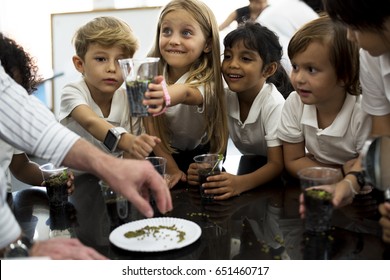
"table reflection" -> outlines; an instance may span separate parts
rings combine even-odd
[[[35,188],[18,192],[14,194],[16,216],[23,228],[32,237],[39,239],[50,238],[50,230],[69,230],[68,237],[77,237],[86,245],[94,248],[111,259],[176,259],[188,260],[197,259],[268,259],[272,260],[299,259],[381,259],[389,257],[388,248],[381,240],[381,229],[378,223],[379,215],[376,207],[383,199],[382,192],[375,190],[368,195],[357,197],[353,204],[334,211],[332,231],[323,235],[309,235],[304,232],[303,222],[298,214],[300,188],[298,181],[287,176],[228,200],[209,203],[201,203],[199,189],[182,184],[171,190],[174,207],[173,211],[163,215],[155,209],[155,217],[164,216],[181,218],[193,221],[202,228],[202,235],[195,243],[180,249],[153,253],[132,252],[120,249],[109,242],[109,235],[113,228],[99,185],[99,179],[89,173],[75,177],[75,193],[69,198],[70,203],[63,210],[54,212],[50,210],[44,188]],[[266,162],[264,158],[243,156],[236,161],[240,162],[238,172],[243,173],[253,170]],[[121,223],[129,222],[145,218],[128,202],[127,207],[127,217]]]
[[[50,207],[49,212],[49,218],[47,222],[50,228],[49,237],[52,238],[61,237],[66,238],[70,238],[77,237],[73,229],[78,227],[77,218],[77,212],[73,204],[68,202],[62,207]]]

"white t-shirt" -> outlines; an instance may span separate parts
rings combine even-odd
[[[279,41],[283,48],[283,57],[281,62],[287,73],[291,73],[291,64],[287,52],[289,41],[296,31],[306,23],[319,17],[317,13],[309,6],[304,2],[300,0],[279,0],[271,3],[259,16],[256,21],[273,31],[279,37]]]
[[[277,128],[280,118],[283,105],[285,101],[282,95],[273,84],[265,84],[256,97],[250,109],[247,119],[242,123],[240,119],[240,111],[238,98],[236,93],[226,89],[226,94],[228,114],[228,121],[229,135],[237,149],[243,154],[247,154],[267,156],[267,148],[270,147],[280,146],[281,142],[277,136]]]
[[[382,116],[390,113],[390,53],[387,53],[378,57],[373,57],[366,50],[361,49],[360,54],[360,79],[363,91],[362,106],[364,111],[371,115]]]
[[[324,129],[318,128],[317,114],[315,105],[306,105],[302,103],[298,94],[294,91],[289,96],[286,101],[282,111],[282,116],[278,128],[278,137],[282,140],[289,143],[299,143],[304,141],[307,151],[314,156],[316,160],[325,164],[337,164],[341,165],[350,160],[358,156],[371,130],[371,118],[361,109],[360,102],[360,96],[347,95],[343,106],[336,118],[330,126]]]
[[[94,137],[69,115],[78,106],[83,104],[88,106],[101,118],[112,124],[114,127],[122,127],[130,132],[130,120],[129,107],[126,93],[124,88],[119,88],[115,93],[112,100],[109,117],[104,117],[99,106],[94,101],[84,80],[82,80],[67,85],[62,89],[60,110],[58,119],[62,124],[102,150],[108,152],[103,143]],[[133,131],[133,134],[140,135],[143,130],[142,122],[140,118],[131,118]]]
[[[168,107],[165,113],[169,129],[172,133],[170,140],[171,146],[182,151],[193,150],[198,146],[206,135],[206,121],[204,113],[204,108],[199,106],[180,104],[174,106]],[[190,73],[186,73],[178,80],[177,80],[175,84],[184,84]],[[204,100],[204,86],[199,86],[198,89],[201,93]]]

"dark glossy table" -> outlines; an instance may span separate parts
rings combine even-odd
[[[209,203],[201,203],[199,189],[185,185],[179,185],[171,190],[174,207],[173,211],[165,215],[191,220],[202,228],[202,235],[196,242],[184,248],[156,253],[141,253],[126,251],[118,248],[109,242],[109,235],[112,227],[100,189],[97,178],[87,173],[77,177],[75,181],[76,189],[67,206],[61,209],[50,209],[44,188],[37,187],[13,193],[15,214],[25,232],[35,239],[43,239],[55,236],[66,236],[77,237],[85,244],[94,248],[111,259],[178,259],[182,260],[203,259],[331,259],[389,259],[389,247],[381,241],[381,229],[378,223],[379,215],[376,205],[383,200],[381,192],[375,190],[370,194],[356,198],[353,204],[335,211],[333,217],[333,228],[330,233],[314,236],[306,234],[303,229],[303,223],[298,214],[300,188],[298,181],[287,176],[261,187],[225,201]],[[236,156],[229,160],[240,161],[238,173],[248,172],[265,163],[264,157]],[[125,223],[143,218],[137,210],[129,203]],[[164,216],[157,212],[156,216]]]

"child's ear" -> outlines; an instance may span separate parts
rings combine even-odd
[[[273,62],[265,66],[264,70],[263,71],[263,75],[266,79],[267,78],[271,76],[274,75],[274,74],[276,71],[278,67],[278,64],[275,62]]]
[[[206,43],[203,51],[206,53],[207,53],[211,52],[212,48],[212,45],[210,40],[209,39]]]
[[[76,55],[75,54],[72,58],[73,63],[77,71],[83,74],[84,72],[83,60],[78,56]]]
[[[344,80],[340,79],[338,81],[338,85],[341,87],[345,87],[346,82]]]

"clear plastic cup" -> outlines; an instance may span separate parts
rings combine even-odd
[[[51,163],[47,163],[39,167],[42,172],[43,176],[44,182],[49,200],[49,205],[55,207],[62,207],[66,205],[68,201],[68,188],[67,184],[68,178],[68,167],[57,167]]]
[[[149,83],[153,83],[154,79],[158,73],[158,64],[159,58],[153,57],[148,57],[146,58],[141,58],[123,59],[119,60],[119,64],[120,64],[124,81],[126,85],[126,90],[129,103],[130,111],[131,116],[136,117],[145,117],[150,115],[148,112],[148,106],[143,105],[143,101],[145,97],[145,93],[148,89]]]
[[[298,176],[300,180],[301,188],[304,193],[305,215],[305,230],[309,232],[325,232],[330,230],[333,210],[332,198],[332,194],[321,188],[313,188],[313,187],[325,185],[331,185],[336,183],[342,179],[341,171],[339,169],[323,167],[308,167],[310,168],[305,168],[298,172]]]
[[[208,177],[211,176],[220,174],[222,168],[223,156],[219,154],[203,154],[194,157],[194,160],[197,165],[198,172],[199,178],[200,189],[200,193],[202,201],[214,201],[214,195],[205,193],[202,184],[206,182]]]

